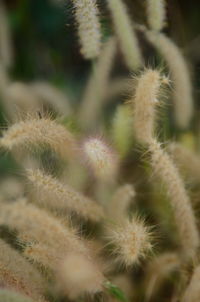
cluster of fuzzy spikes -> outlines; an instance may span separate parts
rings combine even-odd
[[[52,295],[59,301],[63,296],[76,301],[100,294],[108,300],[126,301],[125,294],[132,298],[132,279],[127,272],[133,270],[151,257],[156,239],[154,228],[148,225],[145,218],[135,214],[136,200],[144,195],[145,187],[141,193],[132,183],[136,178],[136,183],[143,182],[141,175],[151,170],[155,179],[154,186],[158,189],[161,182],[164,186],[164,198],[160,197],[159,203],[169,203],[168,213],[174,222],[174,232],[169,241],[169,248],[149,262],[146,269],[142,267],[141,276],[145,275],[142,285],[145,291],[144,296],[147,302],[156,295],[165,279],[174,272],[178,272],[182,293],[177,289],[172,301],[195,302],[200,300],[200,273],[198,251],[200,245],[198,226],[190,197],[181,174],[183,170],[189,178],[197,184],[200,173],[200,160],[198,155],[179,144],[172,143],[165,149],[157,138],[156,124],[158,107],[162,101],[162,87],[172,85],[176,124],[181,128],[185,128],[189,125],[193,112],[192,92],[189,73],[185,60],[177,46],[162,31],[166,24],[166,1],[146,0],[146,10],[148,27],[135,25],[131,20],[123,0],[106,0],[113,26],[113,35],[103,44],[100,23],[100,11],[95,0],[72,0],[82,54],[85,59],[95,59],[93,71],[86,87],[82,102],[78,110],[72,110],[64,93],[46,82],[36,82],[28,84],[11,81],[7,72],[12,62],[12,50],[6,10],[0,2],[0,95],[4,100],[5,109],[13,124],[1,133],[0,148],[11,152],[23,175],[22,179],[8,178],[8,187],[5,182],[0,182],[0,231],[6,229],[0,242],[0,302],[48,302],[55,298],[46,298]],[[142,68],[144,59],[140,47],[138,36],[141,31],[147,39],[163,57],[169,70],[169,76],[163,75],[158,69]],[[95,126],[100,133],[106,129],[100,126],[103,119],[102,113],[106,98],[117,97],[125,91],[130,95],[128,103],[117,105],[111,127],[104,139],[92,134],[91,128]],[[128,84],[126,79],[109,80],[118,45],[129,71],[144,70]],[[135,147],[138,143],[148,153],[145,168],[137,168]],[[57,119],[50,118],[46,113],[41,114],[41,104],[48,104],[55,112]],[[74,113],[79,132],[69,127],[67,122]],[[54,164],[52,173],[45,163],[49,160]],[[21,118],[16,122],[16,107]],[[154,224],[158,217],[153,217],[150,224]],[[119,289],[114,283],[116,279],[119,283]],[[157,246],[162,245],[158,237]],[[150,199],[149,204],[154,207]]]
[[[25,171],[31,187],[35,189],[31,191],[30,199],[31,203],[23,199],[8,203],[1,202],[0,224],[5,225],[11,229],[17,231],[18,240],[23,247],[23,255],[34,263],[47,269],[50,277],[56,280],[56,286],[60,293],[66,295],[71,299],[75,299],[85,293],[94,294],[105,290],[106,278],[106,269],[101,270],[99,264],[102,260],[97,256],[85,240],[78,235],[77,230],[74,226],[69,226],[69,222],[62,222],[64,215],[67,220],[73,212],[86,222],[90,220],[94,223],[100,223],[105,222],[104,235],[100,240],[106,241],[106,245],[111,246],[115,259],[114,263],[122,263],[126,268],[136,264],[152,252],[152,231],[143,221],[135,215],[130,219],[127,214],[127,210],[133,197],[135,197],[135,191],[132,185],[126,184],[118,188],[108,204],[99,204],[41,169],[29,169]],[[195,259],[199,242],[199,237],[190,201],[179,173],[169,156],[161,147],[156,138],[155,130],[156,107],[159,102],[160,94],[160,87],[167,82],[158,70],[147,69],[133,82],[135,86],[135,92],[128,106],[132,104],[134,116],[133,121],[133,127],[136,139],[148,149],[150,156],[150,161],[154,174],[158,175],[165,185],[168,192],[168,196],[173,210],[179,236],[182,258],[186,260]],[[38,118],[18,122],[4,132],[0,142],[2,148],[6,148],[15,152],[16,146],[29,146],[34,145],[49,146],[54,152],[65,155],[65,150],[67,155],[67,159],[73,167],[74,159],[79,160],[79,166],[87,161],[98,183],[113,184],[110,180],[115,179],[114,186],[115,188],[118,176],[120,157],[103,140],[96,137],[85,139],[81,144],[66,128],[50,118]],[[15,269],[11,264],[7,264],[3,258],[6,274],[2,272],[4,280],[18,291],[33,298],[37,292],[34,288],[30,294],[31,285],[24,281],[20,281],[21,275],[15,276],[18,280],[16,285],[12,280]],[[152,295],[152,286],[149,282],[147,295]],[[17,253],[5,244],[4,249],[11,249],[10,253]],[[76,151],[71,159],[70,155],[74,149]],[[175,262],[172,268],[181,265]],[[190,285],[184,296],[186,296],[192,285]],[[85,157],[84,161],[80,160],[81,155]],[[22,149],[21,160],[25,151]],[[23,266],[27,264],[20,260]],[[162,275],[162,270],[157,272]],[[25,282],[22,286],[20,282]]]

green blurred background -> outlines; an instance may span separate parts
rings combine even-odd
[[[9,22],[11,30],[14,55],[14,63],[9,72],[12,80],[28,83],[35,80],[43,80],[48,81],[65,91],[74,106],[80,101],[87,80],[92,70],[92,62],[84,59],[81,55],[74,17],[72,0],[2,0],[7,8]],[[200,124],[199,120],[200,112],[200,16],[200,0],[167,0],[167,23],[164,31],[180,46],[190,65],[193,82],[195,105],[195,117],[191,127],[200,136]],[[146,0],[124,0],[129,10],[129,14],[136,23],[146,25],[145,6]],[[105,0],[98,0],[103,36],[105,40],[112,32],[112,24]],[[142,33],[138,31],[138,36],[143,53],[147,64],[151,64],[156,65],[157,59],[156,53],[147,42]],[[120,51],[118,50],[112,77],[118,75],[129,76],[130,72],[125,65]],[[167,117],[164,128],[166,139],[177,135],[172,119]],[[9,166],[13,167],[10,157],[7,162],[7,155],[0,158],[0,168],[2,172],[6,170],[9,162]],[[1,125],[5,124],[6,117],[4,112],[1,111],[0,119]],[[116,100],[116,104],[124,100]]]
[[[80,56],[78,38],[76,32],[76,26],[74,21],[72,0],[3,0],[8,10],[14,45],[15,62],[11,71],[12,77],[16,80],[28,81],[36,79],[45,79],[66,87],[71,94],[78,93],[78,88],[84,84],[91,67],[91,62],[85,60]],[[194,79],[199,79],[200,45],[200,1],[196,0],[167,0],[167,10],[168,22],[166,30],[169,34],[184,51],[191,61],[195,62],[195,72],[198,72]],[[145,0],[126,0],[127,4],[129,8],[129,12],[137,23],[146,23],[145,16]],[[109,14],[106,8],[106,0],[98,0],[101,16],[102,30],[105,36],[111,32],[111,22]],[[145,45],[143,45],[144,50],[145,52]]]

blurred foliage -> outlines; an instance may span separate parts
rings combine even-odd
[[[128,300],[122,290],[117,287],[117,286],[113,284],[109,281],[106,281],[104,285],[107,290],[108,290],[109,294],[115,298],[117,300],[123,302],[128,302]]]
[[[14,64],[10,72],[11,78],[15,81],[29,82],[35,80],[46,80],[64,90],[74,105],[79,102],[84,88],[92,68],[92,62],[83,59],[81,55],[73,13],[72,2],[68,0],[5,0],[12,34],[14,53]],[[184,136],[182,132],[175,129],[170,113],[170,106],[166,106],[160,120],[162,126],[159,135],[162,141],[179,136],[181,141],[189,145],[193,139],[193,133],[200,137],[200,124],[199,120],[200,108],[200,28],[200,0],[167,0],[167,7],[168,23],[165,30],[181,48],[191,63],[191,68],[193,76],[194,93],[196,104],[196,114],[192,126],[193,132],[187,132],[190,136]],[[122,167],[122,176],[125,181],[136,183],[137,191],[146,193],[138,195],[138,206],[141,214],[145,213],[152,224],[157,225],[159,221],[154,221],[153,212],[156,208],[161,218],[159,224],[165,237],[162,243],[164,248],[170,239],[167,232],[169,228],[171,215],[168,204],[159,206],[158,200],[162,194],[157,191],[150,193],[150,183],[141,167],[136,166],[141,155],[138,150],[131,150],[131,157],[125,160]],[[130,13],[137,24],[146,23],[145,14],[145,0],[126,0]],[[98,0],[101,13],[101,21],[104,40],[112,31],[111,22],[105,0]],[[1,178],[5,173],[17,173],[18,167],[10,154],[2,153],[0,159]],[[140,32],[138,34],[147,65],[156,65],[158,58]],[[126,298],[119,288],[108,281],[105,286],[110,294],[118,301],[127,302]],[[129,72],[124,65],[119,50],[112,75],[129,75]],[[72,117],[68,117],[61,122],[73,132],[79,134],[80,130],[78,122]],[[55,167],[56,159],[47,153],[43,153],[45,160],[44,164]],[[3,126],[7,120],[1,107],[0,110],[0,122]],[[105,118],[109,116],[112,104],[108,104]],[[153,200],[155,204],[153,211],[151,204]],[[171,246],[175,245],[172,235]],[[110,123],[106,122],[106,127],[110,128]],[[170,231],[173,235],[173,225]],[[5,233],[4,228],[0,233]],[[145,180],[140,183],[140,179]],[[149,169],[148,164],[145,168]]]
[[[12,71],[11,71],[13,78],[27,81],[40,78],[47,79],[59,85],[64,86],[72,93],[80,95],[79,88],[83,86],[91,67],[91,62],[84,60],[81,56],[79,50],[79,43],[77,38],[72,5],[71,0],[4,0],[8,8],[9,16],[14,43],[15,63]],[[179,45],[184,48],[188,55],[192,58],[196,50],[190,47],[195,39],[199,38],[200,21],[199,17],[200,3],[198,0],[187,1],[185,0],[167,1],[168,19],[168,25],[166,29]],[[133,16],[135,21],[139,23],[145,23],[145,1],[137,0],[126,0],[129,6],[130,12]],[[102,30],[105,36],[109,35],[111,28],[110,20],[105,0],[98,0],[101,13]],[[200,57],[195,63],[198,74],[195,78],[199,79],[199,69]]]
[[[3,0],[6,5],[12,34],[14,53],[14,63],[10,72],[11,78],[15,81],[29,82],[33,80],[46,80],[64,90],[69,97],[73,104],[79,102],[89,75],[92,69],[92,62],[86,60],[81,56],[71,0]],[[199,96],[200,86],[200,34],[199,36],[200,22],[199,14],[200,8],[200,1],[196,0],[189,1],[183,0],[167,0],[167,25],[165,30],[183,50],[191,63],[191,69],[193,77],[194,90],[194,94],[196,102],[196,114],[192,127],[195,133],[199,136],[200,126],[198,119],[200,108]],[[164,113],[161,120],[162,126],[159,134],[162,140],[167,140],[183,134],[181,131],[174,131],[175,127],[171,115],[171,108],[167,105],[164,109]],[[145,0],[126,0],[129,10],[129,12],[137,24],[146,24],[145,9]],[[111,19],[107,9],[105,0],[98,0],[101,16],[101,21],[104,40],[112,31]],[[141,46],[146,59],[146,64],[154,66],[159,62],[156,55],[144,38],[138,31]],[[129,76],[129,72],[124,65],[120,51],[118,51],[116,63],[112,72],[112,76],[120,74]],[[109,104],[105,113],[105,124],[107,128],[111,126],[106,120],[112,110],[112,105]],[[62,122],[66,124],[77,131],[77,121],[66,120]],[[5,124],[6,118],[0,107],[0,118],[1,126]],[[4,171],[4,165],[7,161],[7,156],[5,156],[0,165]]]

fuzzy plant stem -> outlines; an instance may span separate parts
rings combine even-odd
[[[194,112],[194,107],[192,95],[192,88],[191,84],[190,73],[186,62],[184,57],[179,49],[172,40],[169,39],[166,35],[162,33],[146,32],[147,39],[153,44],[166,62],[169,69],[170,75],[172,79],[173,87],[173,92],[174,110],[175,120],[178,126],[183,129],[188,127]]]
[[[72,0],[74,8],[76,22],[77,22],[79,41],[80,39],[81,48],[81,52],[85,59],[93,59],[99,56],[101,45],[101,37],[100,24],[98,16],[99,12],[97,7],[96,0]]]
[[[103,210],[97,203],[65,184],[63,184],[53,177],[49,175],[44,173],[38,169],[36,170],[32,170],[28,169],[27,172],[27,176],[32,185],[39,191],[41,196],[48,194],[48,197],[40,202],[42,203],[51,209],[68,210],[76,213],[87,220],[91,220],[97,222],[101,220],[103,216]]]
[[[72,109],[70,105],[70,101],[69,99],[64,92],[52,85],[47,82],[43,81],[35,81],[37,82],[33,82],[30,86],[31,90],[36,94],[39,99],[53,107],[54,110],[60,115],[65,117],[70,115],[72,113]]]
[[[177,164],[179,169],[184,172],[183,173],[187,174],[188,179],[189,179],[196,183],[199,183],[200,179],[200,157],[198,153],[185,147],[185,146],[179,143],[174,143],[170,144],[168,148],[169,152],[174,160]]]
[[[162,30],[165,24],[166,13],[165,12],[165,0],[148,0],[146,1],[147,9],[147,18],[150,29],[158,32]]]
[[[37,146],[48,146],[54,151],[59,153],[65,160],[68,155],[68,159],[74,156],[76,143],[74,137],[64,126],[60,125],[53,120],[49,118],[31,118],[14,124],[4,132],[2,137],[0,139],[0,147],[10,150],[12,150],[17,147],[26,146],[24,147]]]
[[[89,278],[94,281],[92,285],[85,288],[80,287],[83,291],[95,293],[96,291],[100,291],[104,278],[102,272],[98,268],[93,258],[92,252],[91,252],[88,244],[77,235],[75,230],[67,225],[67,223],[63,224],[60,220],[49,214],[45,211],[38,208],[31,204],[29,204],[24,200],[20,200],[12,204],[1,204],[0,219],[0,224],[4,224],[13,229],[18,231],[18,237],[22,242],[32,244],[37,246],[37,249],[30,250],[32,248],[25,249],[25,253],[28,258],[51,268],[55,273],[58,269],[58,280],[61,272],[59,266],[64,270],[64,265],[68,258],[71,254],[78,257],[75,262],[81,259],[82,266],[89,267],[90,271]],[[77,293],[75,285],[76,280],[70,280],[70,278],[68,280],[64,279],[65,289],[68,282],[72,282],[76,294]],[[75,270],[77,276],[77,268],[74,262],[74,266],[71,267],[71,275]],[[71,276],[67,270],[67,265],[66,265],[64,274],[66,276]]]
[[[117,175],[118,169],[118,157],[116,153],[102,140],[98,138],[91,138],[93,137],[86,139],[83,143],[83,153],[97,179],[101,181],[111,181],[115,179]]]
[[[108,6],[113,20],[114,28],[115,32],[120,44],[121,50],[123,54],[126,64],[130,70],[136,70],[140,67],[141,67],[143,59],[142,58],[141,50],[140,50],[138,42],[137,37],[134,30],[133,24],[132,24],[128,14],[127,9],[122,0],[107,0]]]
[[[147,268],[146,273],[146,284],[145,301],[151,301],[152,298],[161,285],[164,280],[168,276],[174,271],[178,270],[180,266],[180,260],[178,254],[167,252],[158,256],[150,262]]]
[[[135,196],[135,190],[133,186],[129,184],[126,184],[119,187],[114,194],[112,198],[108,204],[106,208],[106,213],[108,217],[111,221],[115,221],[117,223],[122,223],[125,221],[126,221],[128,214],[128,207]]]
[[[40,302],[44,301],[42,297],[44,293],[46,286],[45,282],[42,277],[36,269],[16,250],[12,248],[12,247],[2,240],[0,240],[0,283],[5,284],[8,288],[12,288],[19,292],[28,296]]]
[[[111,37],[108,41],[104,43],[103,47],[98,59],[94,64],[93,72],[90,77],[86,87],[82,102],[80,107],[79,114],[80,123],[83,128],[87,130],[96,125],[98,120],[101,116],[101,112],[106,98],[106,93],[108,89],[109,80],[110,74],[113,64],[116,51],[116,42],[115,38]]]
[[[167,190],[169,199],[174,213],[175,220],[181,243],[183,255],[187,258],[194,257],[197,251],[199,244],[199,236],[194,215],[189,198],[182,179],[177,169],[168,154],[161,148],[161,144],[156,140],[154,132],[155,109],[157,102],[157,97],[159,93],[159,89],[162,82],[162,78],[158,71],[154,70],[147,70],[139,77],[135,95],[133,99],[134,111],[134,128],[137,139],[142,143],[147,146],[150,154],[150,163],[155,174],[164,184]]]

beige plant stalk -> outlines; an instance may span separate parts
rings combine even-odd
[[[29,262],[24,259],[20,253],[12,248],[12,247],[2,240],[0,240],[0,282],[9,288],[14,288],[15,290],[35,299],[39,302],[44,302],[44,297],[43,297],[46,286],[46,284],[44,280],[40,274]]]
[[[77,251],[69,252],[61,254],[57,253],[46,246],[39,243],[37,244],[33,244],[29,246],[25,249],[24,254],[27,257],[33,262],[42,264],[45,268],[49,268],[52,272],[52,276],[56,275],[55,276],[56,280],[56,285],[58,289],[62,294],[67,295],[71,299],[75,299],[84,294],[88,294],[92,295],[103,290],[104,277],[101,270],[94,259],[92,258],[89,249],[86,255]]]
[[[43,266],[45,268],[47,268],[51,270],[51,275],[53,275],[53,273],[60,264],[62,260],[63,256],[61,253],[56,253],[56,251],[50,248],[49,247],[49,246],[42,244],[38,242],[39,243],[32,243],[27,245],[23,251],[24,256],[32,262],[38,265],[39,264]]]
[[[90,267],[90,275],[93,274],[92,279],[96,278],[95,286],[81,288],[81,293],[85,291],[93,293],[100,290],[104,279],[103,275],[96,265],[89,247],[85,242],[85,241],[78,236],[73,228],[68,226],[65,221],[65,225],[58,219],[49,214],[45,211],[38,208],[31,204],[29,204],[24,200],[20,200],[12,204],[1,204],[0,223],[6,225],[10,228],[18,231],[18,237],[21,241],[32,245],[24,249],[24,253],[28,258],[41,264],[45,267],[51,268],[55,274],[58,274],[57,279],[62,278],[60,268],[63,268],[64,274],[68,274],[64,267],[69,255],[79,255],[83,264]],[[76,266],[71,266],[71,274],[76,273]],[[61,286],[61,291],[67,288]],[[66,293],[70,296],[70,290]],[[77,294],[79,291],[77,287]]]
[[[153,44],[166,62],[169,69],[170,75],[172,79],[173,89],[173,95],[175,115],[175,120],[178,126],[183,129],[188,127],[194,112],[194,107],[192,95],[192,87],[191,83],[190,74],[187,64],[181,52],[172,40],[162,33],[146,32],[147,39]]]
[[[118,224],[120,224],[126,221],[127,220],[128,212],[128,207],[135,196],[135,191],[133,186],[129,184],[125,184],[125,185],[120,186],[116,191],[110,201],[106,207],[106,213],[108,217],[111,221],[113,221]]]
[[[150,162],[154,173],[165,185],[171,205],[173,210],[182,248],[182,252],[185,257],[195,257],[199,244],[199,236],[194,215],[188,194],[186,190],[182,179],[176,167],[167,153],[163,149],[154,134],[154,125],[156,105],[158,102],[157,98],[158,96],[160,86],[162,83],[162,77],[158,71],[150,69],[146,71],[139,77],[134,98],[132,100],[134,111],[134,130],[138,141],[146,145],[150,153]]]
[[[71,212],[75,212],[76,213],[87,220],[91,220],[97,222],[101,220],[103,216],[103,209],[94,201],[75,190],[66,184],[63,184],[56,179],[49,175],[44,173],[38,169],[38,170],[27,170],[27,176],[32,185],[33,185],[40,194],[39,202],[36,203],[42,204],[48,208],[52,209],[63,210],[61,211],[67,210]],[[47,198],[42,198],[42,196],[46,196],[47,194]]]
[[[101,181],[106,181],[111,182],[116,178],[119,166],[118,155],[101,139],[94,137],[92,137],[85,140],[82,147],[83,153],[89,165],[97,179]]]
[[[81,46],[81,52],[83,56],[87,59],[93,59],[99,56],[101,45],[101,34],[99,18],[98,16],[99,14],[96,2],[96,0],[73,0],[74,9],[76,22],[77,22],[78,32],[79,37]]]
[[[136,70],[140,67],[142,66],[142,61],[143,61],[136,34],[134,30],[134,27],[129,17],[127,9],[125,5],[122,0],[107,0],[107,3],[113,20],[114,28],[115,32],[120,44],[121,50],[123,54],[126,64],[130,70]]]
[[[148,0],[146,1],[147,9],[147,17],[149,26],[151,30],[158,31],[158,32],[162,30],[165,25],[166,14],[165,9],[165,4],[166,6],[165,0]]]
[[[79,115],[80,123],[83,128],[87,130],[96,125],[98,120],[101,116],[101,114],[106,97],[106,93],[108,89],[110,73],[113,65],[116,51],[116,47],[117,47],[115,38],[111,36],[104,44],[101,51],[99,56],[93,67],[93,71],[86,86],[84,94],[83,99],[80,106]]]
[[[157,256],[151,261],[147,267],[146,273],[145,292],[145,301],[150,301],[162,284],[165,278],[166,278],[173,272],[179,269],[180,269],[180,260],[177,254],[175,253],[174,253],[167,252]]]
[[[169,152],[179,168],[181,172],[186,173],[187,177],[193,181],[193,182],[198,183],[200,180],[200,157],[198,153],[194,151],[187,148],[183,145],[182,144],[174,142],[170,144],[168,148]]]
[[[84,244],[77,235],[75,230],[69,226],[68,221],[64,225],[60,220],[55,218],[44,210],[40,209],[33,205],[28,203],[23,199],[14,203],[6,204],[1,204],[0,224],[5,224],[10,228],[18,231],[18,237],[23,241],[28,243],[37,242],[46,246],[57,254],[62,255],[67,251],[78,251],[81,253],[86,253],[87,249]]]
[[[24,120],[14,124],[6,131],[4,131],[3,135],[0,139],[0,146],[9,150],[13,150],[17,147],[44,146],[48,146],[58,153],[64,158],[66,158],[68,154],[68,159],[73,157],[76,149],[75,147],[76,145],[75,140],[72,134],[63,126],[57,123],[53,120],[49,118],[41,118],[32,118]]]

